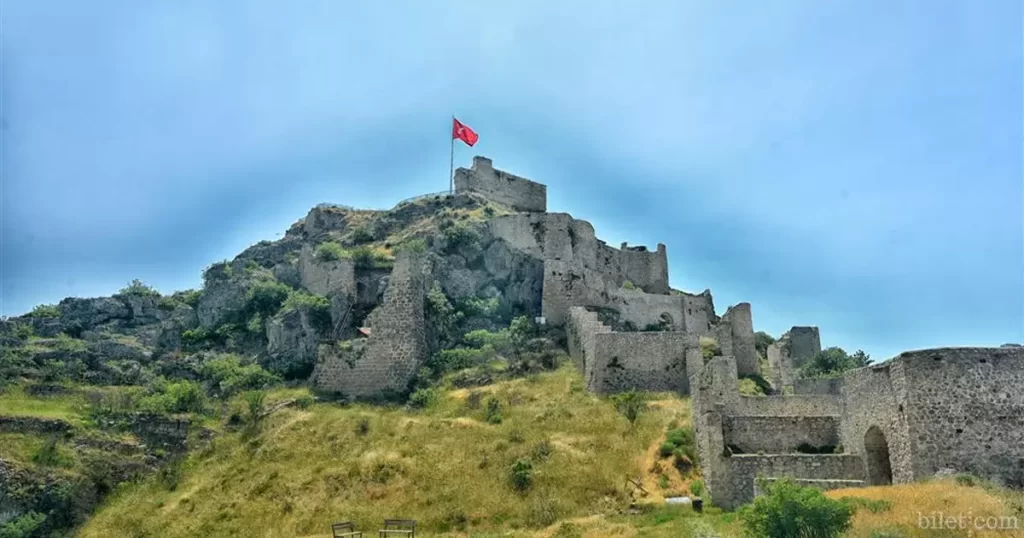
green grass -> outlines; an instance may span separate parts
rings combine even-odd
[[[486,407],[471,408],[469,390],[443,391],[437,402],[422,410],[318,403],[304,411],[290,406],[263,420],[262,433],[231,432],[217,439],[209,451],[191,456],[174,492],[154,480],[132,486],[118,493],[83,529],[81,537],[150,533],[164,536],[323,535],[333,520],[352,519],[363,529],[375,529],[385,517],[417,518],[424,536],[463,528],[480,533],[519,529],[527,532],[550,525],[554,520],[591,514],[595,509],[612,511],[628,504],[624,477],[640,475],[643,454],[678,414],[672,409],[654,408],[641,415],[633,429],[608,401],[569,388],[580,376],[568,365],[558,371],[484,387],[482,402],[493,395],[502,403],[502,424],[485,423]],[[534,457],[531,487],[523,494],[509,486],[509,469],[514,462]],[[270,391],[266,405],[302,392]],[[547,442],[550,450],[536,449]]]
[[[79,393],[64,394],[42,397],[34,397],[26,394],[23,387],[19,385],[9,385],[0,394],[0,415],[13,416],[26,416],[65,420],[74,424],[81,423],[85,410],[85,401]]]
[[[32,463],[33,455],[38,452],[46,440],[45,437],[36,434],[14,433],[6,433],[0,433],[0,459],[7,461],[12,461],[24,465],[28,465]]]

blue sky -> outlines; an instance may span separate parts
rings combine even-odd
[[[793,325],[818,324],[824,344],[863,349],[879,360],[903,350],[944,345],[992,345],[1024,341],[1024,227],[1021,3],[1007,0],[700,2],[484,2],[141,2],[10,0],[3,4],[0,68],[2,155],[2,312],[11,316],[67,296],[107,296],[135,277],[166,291],[199,286],[201,269],[262,239],[274,239],[319,201],[385,209],[404,197],[447,189],[449,115],[454,113],[482,135],[476,148],[456,147],[456,164],[468,165],[473,154],[490,156],[495,166],[548,184],[549,208],[591,221],[608,244],[668,244],[672,286],[692,291],[712,289],[719,312],[737,301],[752,302],[755,327],[777,335]]]

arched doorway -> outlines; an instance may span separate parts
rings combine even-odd
[[[867,469],[867,477],[869,485],[887,485],[892,484],[892,476],[889,449],[884,435],[878,426],[872,426],[866,432],[864,441],[865,453],[865,461]]]

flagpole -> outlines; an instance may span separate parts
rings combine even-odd
[[[451,140],[450,159],[450,170],[449,174],[450,184],[450,195],[453,194],[454,186],[453,168],[454,158],[454,133],[451,133],[450,136]],[[455,115],[453,115],[451,125],[453,129],[454,127]]]

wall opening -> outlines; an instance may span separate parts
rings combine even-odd
[[[870,485],[887,485],[892,484],[892,477],[890,457],[888,445],[883,433],[877,426],[872,426],[867,430],[864,441],[865,451],[865,461],[867,468],[867,477]]]

